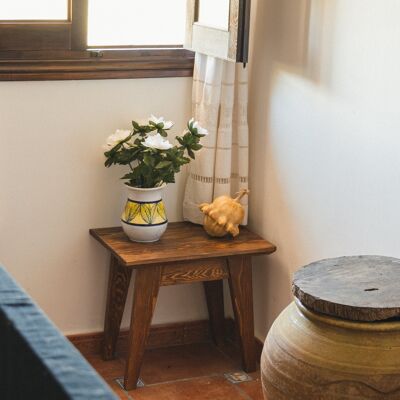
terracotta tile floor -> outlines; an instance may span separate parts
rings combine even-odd
[[[99,356],[90,355],[86,357],[91,364],[106,381],[121,399],[140,400],[263,400],[259,372],[249,374],[250,381],[238,383],[231,383],[224,374],[236,372],[241,372],[238,353],[228,346],[222,351],[218,349],[213,345],[208,343],[201,343],[146,351],[141,373],[141,379],[145,386],[128,392],[121,388],[118,382],[124,375],[124,358],[120,355],[116,360],[104,362]]]

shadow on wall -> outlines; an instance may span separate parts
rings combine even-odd
[[[285,189],[282,187],[278,163],[274,161],[273,144],[269,130],[271,123],[269,115],[274,84],[280,73],[288,73],[300,76],[315,85],[329,86],[330,72],[331,46],[327,46],[331,41],[336,3],[330,0],[256,0],[253,10],[250,85],[249,118],[250,132],[250,186],[251,190],[249,223],[251,228],[270,240],[278,246],[278,252],[272,256],[259,258],[255,261],[254,284],[256,319],[256,336],[263,337],[279,313],[291,300],[291,275],[293,270],[310,261],[307,251],[307,239],[298,229],[293,213],[286,200]],[[275,215],[279,222],[271,226],[268,216]]]
[[[310,20],[311,0],[300,0],[296,1],[288,0],[283,0],[279,1],[271,1],[270,6],[266,11],[272,20],[271,27],[271,35],[274,39],[271,55],[271,61],[275,63],[279,63],[301,71],[306,64],[309,45],[308,41],[309,35]],[[257,5],[262,8],[262,2]]]
[[[334,35],[334,17],[337,5],[336,1],[326,0],[259,0],[256,4],[253,41],[253,47],[255,63],[262,52],[267,58],[268,64],[271,73],[275,69],[283,69],[302,76],[318,85],[325,85],[329,83],[331,48],[330,44]]]

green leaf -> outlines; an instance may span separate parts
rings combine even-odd
[[[186,157],[179,157],[178,159],[177,157],[177,162],[182,165],[185,164],[189,163],[190,161],[190,159]]]
[[[112,159],[107,159],[104,164],[107,168],[111,166],[112,166],[113,162]]]
[[[133,172],[131,172],[126,174],[120,179],[133,179],[134,177],[134,176]]]
[[[143,162],[148,166],[153,167],[155,163],[155,161],[153,157],[148,153],[145,153],[143,158]]]
[[[193,144],[192,146],[191,144],[191,149],[196,151],[200,150],[203,146],[199,144]]]
[[[170,161],[162,161],[158,163],[155,167],[157,169],[161,169],[166,168],[172,165],[172,162]]]
[[[123,177],[127,184],[138,187],[149,188],[162,184],[163,182],[168,183],[175,181],[175,175],[180,172],[182,165],[189,163],[191,159],[195,159],[195,152],[201,149],[200,138],[201,136],[193,126],[193,123],[188,123],[188,129],[180,136],[176,136],[177,145],[167,150],[163,150],[149,149],[143,145],[144,138],[148,133],[156,131],[160,133],[163,137],[167,137],[167,132],[164,128],[164,124],[155,124],[149,121],[142,125],[136,121],[132,121],[132,132],[126,141],[129,141],[129,145],[124,144],[125,141],[119,143],[113,148],[104,153],[106,159],[104,164],[107,167],[118,164],[130,166],[133,169]]]

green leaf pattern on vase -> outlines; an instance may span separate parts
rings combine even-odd
[[[121,218],[123,222],[132,225],[159,225],[167,222],[167,219],[164,204],[162,200],[151,202],[142,203],[129,199],[127,202]]]

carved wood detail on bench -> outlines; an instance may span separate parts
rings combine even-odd
[[[188,261],[164,265],[161,280],[161,286],[165,286],[177,284],[181,284],[205,281],[221,280],[222,279],[228,278],[227,268],[225,259],[217,258],[212,259]]]

